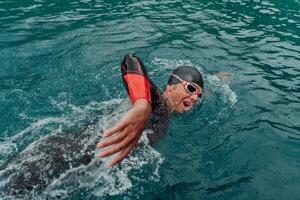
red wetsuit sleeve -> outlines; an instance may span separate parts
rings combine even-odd
[[[141,61],[138,57],[133,55],[127,54],[124,58],[122,63],[121,64],[121,69],[123,80],[129,96],[131,100],[132,104],[138,99],[142,98],[145,99],[151,104],[150,84],[146,69]]]

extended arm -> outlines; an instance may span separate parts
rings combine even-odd
[[[110,129],[104,132],[102,140],[97,144],[97,148],[101,148],[109,146],[111,147],[98,155],[101,157],[106,157],[118,152],[118,155],[107,165],[112,166],[116,164],[125,158],[131,151],[135,146],[141,136],[148,119],[151,112],[151,104],[150,85],[147,73],[142,63],[139,58],[133,55],[127,55],[125,56],[121,66],[122,75],[124,83],[130,98],[133,105],[131,109],[125,115],[120,122]]]

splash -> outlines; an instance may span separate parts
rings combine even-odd
[[[164,69],[173,70],[180,66],[191,66],[195,67],[202,72],[202,68],[200,66],[194,65],[191,61],[187,60],[175,60],[163,59],[155,57],[151,64],[158,66],[159,66]]]
[[[72,160],[68,160],[71,156],[68,149],[61,155],[66,162],[70,165],[65,171],[56,178],[52,179],[46,176],[41,179],[47,183],[46,187],[40,191],[27,192],[25,196],[14,195],[5,197],[8,199],[28,198],[35,199],[60,198],[70,198],[79,191],[84,192],[88,191],[88,195],[95,197],[104,197],[107,195],[118,195],[139,184],[140,181],[146,181],[158,182],[160,177],[158,172],[160,166],[163,161],[163,157],[148,144],[147,137],[143,136],[134,152],[117,167],[108,168],[103,164],[109,161],[113,156],[105,159],[101,159],[96,156],[86,165],[76,165],[72,164]],[[74,108],[75,113],[85,113],[84,109],[92,109],[95,104],[98,110],[101,104],[103,110],[110,110],[106,107],[113,104],[116,108],[112,113],[106,114],[100,117],[96,125],[90,125],[85,131],[81,133],[83,139],[80,139],[80,151],[75,153],[74,159],[80,159],[80,155],[85,154],[87,149],[91,147],[95,148],[95,141],[99,141],[99,134],[116,123],[124,115],[131,105],[128,100],[117,100],[115,99],[107,102],[97,103],[94,102],[82,108]],[[11,162],[3,169],[0,172],[1,179],[0,184],[0,188],[9,182],[11,177],[3,178],[6,173],[13,170],[18,171],[25,170],[21,169],[29,163],[36,163],[38,173],[45,174],[54,173],[50,162],[46,147],[45,152],[39,152],[41,147],[46,144],[49,138],[58,134],[53,133],[39,139],[30,144],[18,156],[15,161]],[[14,137],[21,137],[26,133],[34,131],[36,133],[49,123],[53,122],[53,120],[40,120],[18,134]],[[56,121],[70,123],[69,119],[71,119],[76,116],[67,116],[69,117],[55,119]],[[140,176],[146,168],[152,172],[148,175]],[[56,150],[56,144],[50,146],[49,150]],[[71,139],[70,134],[66,139]],[[59,133],[60,136],[65,133]],[[146,130],[143,135],[147,134]],[[68,106],[66,103],[64,106]]]
[[[224,103],[229,102],[231,106],[234,106],[237,102],[237,96],[235,92],[230,88],[229,83],[228,81],[223,81],[216,75],[207,75],[206,78],[209,84],[210,84],[213,86],[212,89],[214,92],[221,92],[221,95],[222,93]]]
[[[29,126],[22,130],[18,132],[12,137],[3,138],[0,142],[0,151],[2,152],[1,157],[6,158],[19,152],[22,150],[22,146],[18,143],[30,143],[46,135],[42,133],[50,131],[50,135],[62,133],[62,127],[68,128],[82,124],[88,119],[89,119],[93,112],[101,111],[105,115],[112,111],[115,107],[123,101],[123,99],[114,99],[107,101],[100,102],[92,101],[86,105],[82,106],[76,106],[66,101],[58,101],[53,98],[50,98],[49,101],[53,106],[62,111],[66,114],[60,117],[47,117],[39,119],[31,119],[34,120]],[[2,164],[6,161],[5,160],[1,160]],[[68,110],[72,110],[68,113],[66,113]],[[21,114],[26,118],[25,114]]]
[[[159,181],[160,176],[159,173],[159,168],[163,161],[162,155],[149,145],[148,139],[146,136],[149,130],[145,130],[135,150],[131,154],[131,155],[120,163],[118,167],[107,168],[105,164],[112,160],[115,155],[105,158],[98,158],[97,156],[100,152],[99,150],[95,152],[95,156],[92,162],[88,165],[72,169],[63,174],[57,179],[53,181],[51,185],[45,190],[44,194],[53,197],[69,197],[73,192],[78,190],[85,191],[89,191],[89,195],[95,197],[104,197],[108,196],[119,195],[131,188],[137,185],[142,181],[151,181],[155,182]],[[100,130],[109,128],[122,118],[126,112],[130,107],[130,101],[127,99],[120,104],[112,114],[104,116],[101,119],[94,128],[95,132],[99,132]],[[140,175],[144,173],[145,167],[152,172],[143,179]]]

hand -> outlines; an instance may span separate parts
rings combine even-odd
[[[108,146],[112,146],[108,149],[98,155],[100,157],[106,157],[111,155],[115,153],[119,154],[109,163],[109,167],[113,166],[124,159],[131,151],[135,146],[141,136],[148,119],[151,112],[151,106],[147,100],[143,99],[138,99],[134,104],[132,108],[127,112],[120,122],[110,129],[104,132],[102,140],[97,144],[96,148],[103,148]]]
[[[228,81],[231,77],[233,75],[228,72],[219,72],[215,75],[222,81]]]

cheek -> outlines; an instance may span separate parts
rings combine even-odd
[[[173,100],[177,102],[178,103],[180,103],[182,99],[186,97],[187,95],[185,91],[184,92],[183,88],[176,88],[178,89],[174,90],[173,95]]]
[[[171,91],[171,95],[172,101],[176,101],[178,99],[178,95],[177,90],[175,90],[175,89]]]

